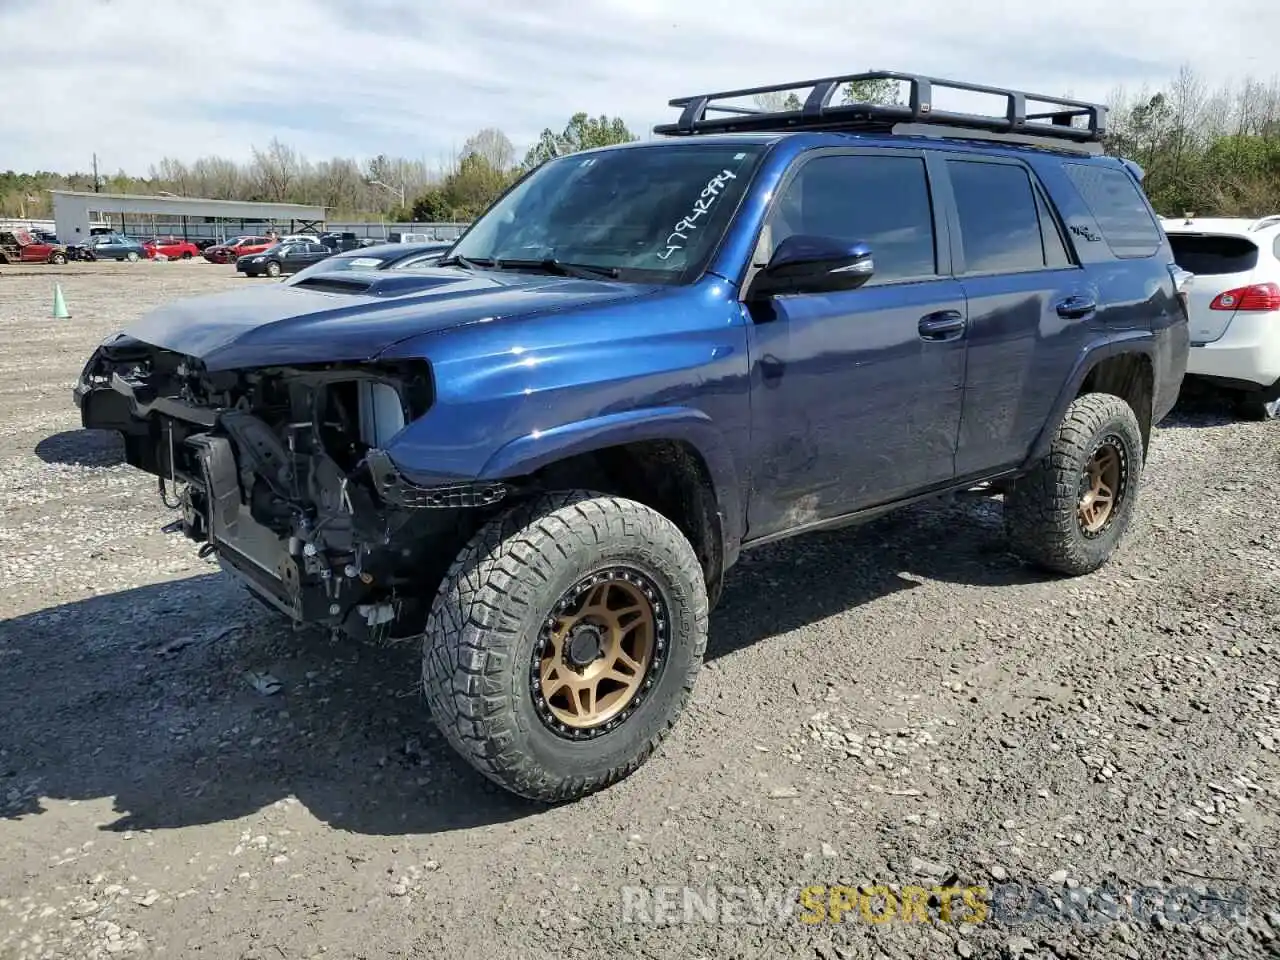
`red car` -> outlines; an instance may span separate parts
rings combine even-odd
[[[50,244],[39,241],[29,231],[23,230],[0,232],[0,263],[48,263],[58,265],[66,263],[68,259],[65,246],[58,244]]]
[[[174,236],[156,238],[143,244],[149,258],[153,258],[158,254],[162,255],[169,259],[179,259],[188,260],[200,254],[200,250],[194,243]]]
[[[209,247],[203,251],[204,259],[214,263],[233,263],[241,256],[260,253],[276,243],[271,238],[260,236],[245,236],[236,238],[226,243]]]

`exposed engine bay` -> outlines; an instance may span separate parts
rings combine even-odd
[[[86,427],[120,430],[130,465],[156,475],[164,504],[182,515],[165,529],[202,544],[201,556],[214,555],[261,599],[299,623],[325,624],[354,636],[396,637],[419,631],[436,584],[461,543],[511,488],[503,482],[419,486],[402,475],[383,448],[405,425],[426,413],[432,402],[431,370],[425,361],[372,364],[347,363],[210,372],[197,360],[122,336],[97,348],[74,391]]]

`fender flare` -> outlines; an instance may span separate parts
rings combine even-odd
[[[632,442],[651,440],[682,441],[689,444],[701,457],[707,469],[724,527],[723,535],[727,545],[739,542],[743,531],[744,509],[738,473],[727,440],[707,414],[694,408],[673,406],[643,408],[589,418],[533,432],[509,441],[492,454],[481,470],[478,480],[494,480],[529,474],[558,460]]]
[[[1109,358],[1124,354],[1140,353],[1152,360],[1153,348],[1153,335],[1148,331],[1136,330],[1125,334],[1089,343],[1082,349],[1068,378],[1062,387],[1047,419],[1023,464],[1025,469],[1048,454],[1055,434],[1069,407],[1076,397],[1086,378],[1098,364]]]

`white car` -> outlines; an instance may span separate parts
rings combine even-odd
[[[1238,394],[1240,413],[1254,419],[1270,419],[1280,415],[1280,215],[1260,218],[1196,218],[1192,215],[1186,218],[1161,218],[1179,267],[1196,275],[1188,290],[1191,346],[1186,373]]]

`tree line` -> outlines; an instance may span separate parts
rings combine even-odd
[[[247,164],[212,155],[189,162],[167,156],[152,166],[144,177],[122,171],[97,177],[97,189],[103,193],[166,194],[215,199],[324,205],[332,220],[463,221],[473,219],[525,171],[554,156],[587,148],[637,140],[622,119],[577,113],[559,133],[547,128],[521,158],[507,135],[497,128],[484,128],[466,140],[456,155],[439,164],[382,154],[361,163],[347,156],[313,161],[276,137],[265,147],[253,147]],[[66,174],[47,171],[21,173],[11,170],[0,173],[0,218],[47,219],[53,215],[50,189],[94,191],[95,173],[83,171]]]
[[[577,113],[559,132],[547,128],[521,158],[507,135],[497,128],[480,129],[449,161],[431,167],[423,161],[381,155],[363,163],[342,156],[313,162],[276,138],[264,148],[254,148],[247,164],[216,156],[188,162],[164,157],[142,178],[121,171],[98,180],[102,191],[321,204],[334,220],[466,221],[474,218],[522,174],[548,159],[587,148],[637,140],[621,118]],[[1280,212],[1280,80],[1265,82],[1251,79],[1213,89],[1189,68],[1184,68],[1160,89],[1115,89],[1106,100],[1111,109],[1107,152],[1137,161],[1146,171],[1145,187],[1157,211],[1169,217],[1191,212],[1201,215],[1258,216]],[[51,216],[50,188],[93,190],[93,173],[0,173],[0,217],[46,218]],[[844,88],[842,102],[896,102],[901,94],[895,81],[872,81]],[[758,107],[774,110],[800,108],[796,94],[766,94],[755,97]]]

